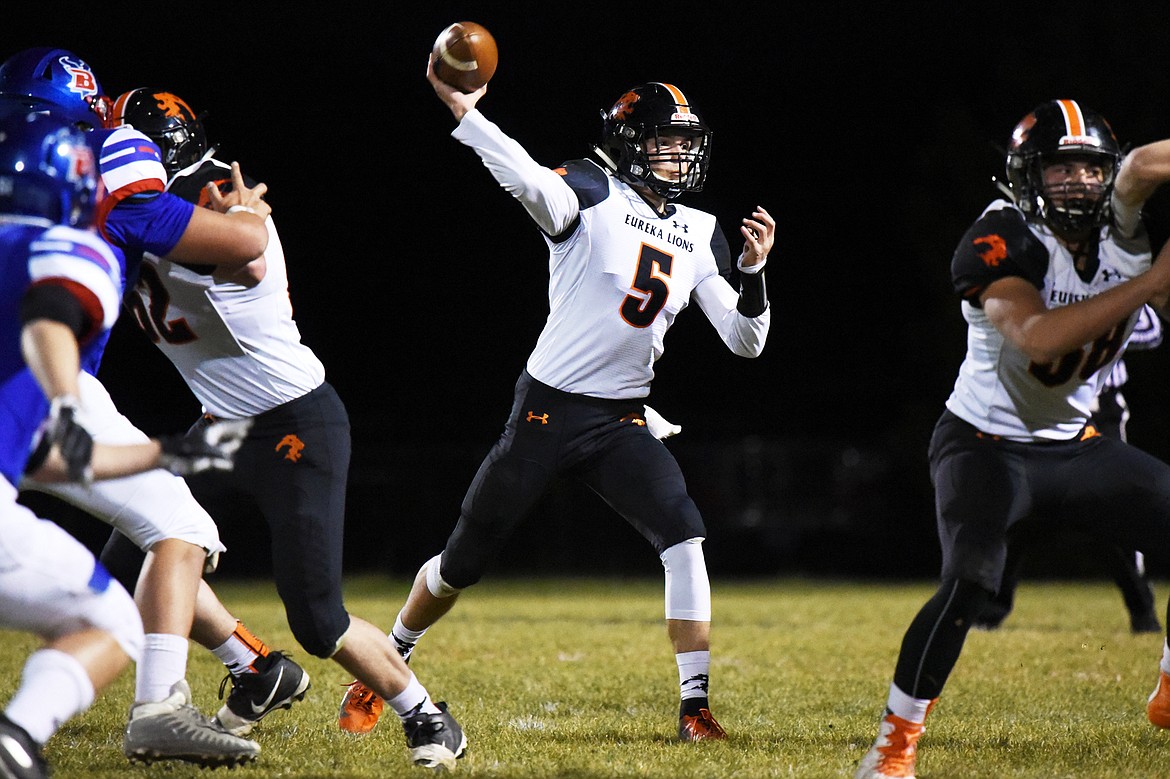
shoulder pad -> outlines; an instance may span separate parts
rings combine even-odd
[[[190,172],[175,177],[168,185],[168,191],[187,201],[202,207],[208,206],[209,198],[205,188],[208,183],[214,183],[222,191],[230,191],[232,187],[231,172],[230,167],[216,160],[209,159]]]
[[[609,194],[609,175],[594,162],[584,159],[567,161],[559,168],[555,169],[564,179],[577,196],[581,209],[587,209],[605,200]]]
[[[974,305],[978,305],[978,297],[987,286],[996,280],[1009,276],[1023,277],[1038,288],[1042,287],[1049,260],[1048,250],[1029,228],[1023,215],[1016,207],[988,208],[963,236],[952,258],[952,279],[955,291]]]

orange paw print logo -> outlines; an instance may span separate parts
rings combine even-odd
[[[277,452],[281,451],[284,447],[288,447],[288,451],[283,458],[296,463],[301,457],[305,444],[295,434],[290,434],[282,438],[275,448]]]

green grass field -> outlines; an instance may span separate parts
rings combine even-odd
[[[465,594],[460,604],[422,640],[411,665],[436,699],[447,700],[469,735],[469,749],[457,772],[468,777],[848,777],[875,734],[903,630],[934,585],[787,580],[713,581],[715,614],[711,692],[713,709],[731,737],[726,743],[676,743],[677,674],[663,628],[661,580],[487,580]],[[1144,716],[1144,700],[1155,682],[1162,638],[1131,635],[1117,589],[1105,582],[1025,583],[1019,590],[1016,611],[999,632],[974,632],[921,742],[920,779],[967,779],[973,777],[1084,777],[1088,779],[1170,777],[1170,735],[1150,727]],[[274,647],[291,649],[313,677],[309,696],[290,711],[274,712],[254,733],[264,752],[253,766],[232,770],[232,777],[388,777],[425,775],[409,764],[401,730],[392,713],[367,737],[354,737],[336,729],[336,708],[348,678],[337,665],[297,652],[273,588],[268,583],[218,583],[222,600]],[[46,749],[57,777],[209,776],[184,764],[129,765],[120,753],[121,731],[134,688],[130,670],[86,714],[66,724]],[[347,604],[352,612],[388,628],[408,589],[406,581],[360,578],[347,583]],[[192,646],[189,676],[199,708],[212,713],[223,669],[208,652]],[[2,633],[0,701],[10,697],[34,639],[20,633]]]

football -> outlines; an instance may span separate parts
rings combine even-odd
[[[485,85],[494,75],[498,59],[497,45],[492,35],[482,26],[473,22],[457,22],[444,29],[434,43],[435,63],[435,73],[444,82],[464,92],[473,92]]]

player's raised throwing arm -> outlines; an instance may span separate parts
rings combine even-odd
[[[475,108],[478,101],[486,92],[486,86],[472,93],[463,93],[440,80],[434,73],[432,54],[428,64],[427,77],[439,97],[450,109],[460,124],[453,133],[453,137],[476,151],[485,165],[503,188],[519,200],[539,227],[548,235],[561,235],[573,222],[580,212],[577,197],[560,175],[534,161],[519,144],[507,136]]]

